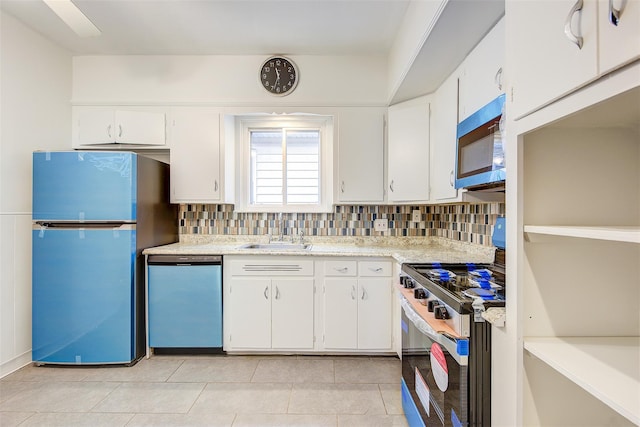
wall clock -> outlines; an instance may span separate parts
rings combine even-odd
[[[266,60],[262,65],[260,69],[260,80],[263,88],[273,95],[283,96],[293,92],[298,83],[299,75],[296,65],[290,59],[280,56],[273,56]]]

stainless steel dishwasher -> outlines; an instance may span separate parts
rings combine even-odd
[[[223,347],[222,332],[222,256],[204,255],[149,255],[147,260],[148,270],[148,302],[147,306],[148,320],[148,347],[153,348],[156,354],[184,352],[194,353],[207,352],[221,352]]]

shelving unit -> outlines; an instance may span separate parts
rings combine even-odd
[[[640,337],[594,337],[534,338],[525,339],[524,349],[594,396],[633,423],[640,424]]]
[[[525,225],[524,232],[529,234],[528,239],[531,241],[535,239],[535,235],[560,236],[604,240],[625,242],[636,243],[640,243],[640,227],[636,226],[545,226]]]
[[[640,125],[640,87],[635,87],[569,115],[522,133],[519,140],[522,145],[522,229],[523,261],[518,280],[521,302],[519,317],[522,325],[523,425],[565,426],[640,425]]]

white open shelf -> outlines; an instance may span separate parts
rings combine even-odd
[[[558,236],[583,238],[636,243],[640,243],[640,226],[568,226],[536,225],[525,225],[524,229],[525,233]]]
[[[634,423],[640,426],[640,337],[529,337],[524,339],[524,349],[541,360],[594,396],[618,413]]]

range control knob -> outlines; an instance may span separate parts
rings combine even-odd
[[[414,290],[414,298],[417,299],[426,299],[428,296],[427,292],[425,289],[421,288],[417,288],[415,289]]]
[[[445,306],[443,305],[439,305],[435,307],[434,308],[434,315],[436,319],[449,319],[450,317],[448,312]]]
[[[403,287],[406,288],[415,288],[415,283],[413,279],[412,279],[408,276],[401,276],[400,278],[400,282]]]

